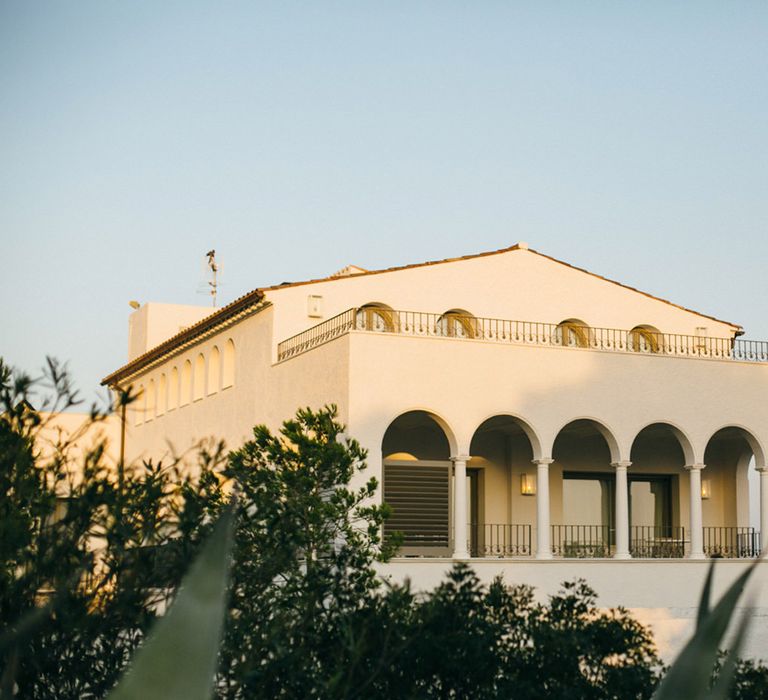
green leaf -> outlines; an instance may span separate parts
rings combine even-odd
[[[678,700],[683,697],[689,700],[696,700],[707,697],[708,685],[720,646],[738,601],[748,580],[761,558],[757,558],[748,569],[737,578],[708,615],[699,612],[699,625],[694,634],[679,655],[669,670],[653,696],[653,700]],[[702,597],[702,604],[707,603],[712,572],[711,568]]]
[[[130,667],[113,692],[108,696],[110,700],[208,700],[211,695],[224,619],[228,582],[229,562],[232,548],[234,513],[234,503],[225,511],[183,581],[177,597],[166,616],[159,620],[146,641],[135,655]]]

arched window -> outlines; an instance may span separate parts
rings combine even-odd
[[[220,382],[221,365],[220,360],[220,353],[218,347],[214,346],[211,352],[208,363],[208,369],[207,390],[209,395],[215,393],[219,390]]]
[[[195,359],[193,389],[193,400],[196,401],[203,398],[205,390],[205,360],[204,356],[201,352]]]
[[[555,331],[554,338],[555,343],[563,346],[576,347],[590,347],[590,328],[586,323],[578,319],[571,318],[563,321],[558,324]]]
[[[234,385],[235,373],[235,347],[232,339],[228,339],[224,347],[222,369],[222,388],[227,388]]]
[[[478,323],[476,318],[467,311],[459,309],[453,309],[446,312],[439,318],[437,326],[437,334],[449,337],[474,338],[478,336]]]
[[[136,394],[136,398],[132,405],[132,409],[134,410],[134,422],[135,426],[141,425],[144,421],[146,398],[145,390],[143,385],[139,385]]]
[[[183,365],[182,369],[181,378],[180,401],[180,405],[183,406],[187,404],[191,401],[192,381],[192,366],[190,360],[186,360]]]
[[[149,381],[146,397],[146,411],[145,420],[147,421],[152,420],[155,416],[156,401],[155,384],[154,379]]]
[[[165,373],[162,373],[159,380],[157,403],[157,416],[164,414],[167,408],[167,379]]]
[[[630,349],[636,352],[655,353],[660,352],[663,347],[663,337],[659,330],[652,326],[648,325],[640,325],[635,327],[629,332],[628,339],[628,345]]]
[[[383,304],[375,303],[369,303],[359,308],[357,313],[356,326],[358,330],[385,332],[394,332],[397,326],[396,317],[396,313],[389,307]]]
[[[178,405],[179,395],[179,375],[177,367],[173,367],[170,374],[170,378],[168,390],[168,410],[170,411],[176,409]]]

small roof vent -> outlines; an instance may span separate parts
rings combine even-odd
[[[369,271],[365,269],[354,265],[348,265],[330,276],[332,278],[347,277],[367,272]]]

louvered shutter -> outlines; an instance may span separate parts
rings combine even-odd
[[[415,461],[384,462],[384,500],[392,509],[393,513],[385,525],[385,535],[398,531],[404,535],[400,554],[428,554],[433,556],[450,554],[450,520],[449,509],[450,487],[450,463]]]

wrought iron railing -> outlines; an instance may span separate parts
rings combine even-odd
[[[630,526],[630,555],[635,558],[684,558],[686,551],[685,528],[677,526]]]
[[[531,526],[519,524],[494,524],[472,523],[468,525],[469,538],[468,547],[471,557],[503,557],[530,556],[532,552],[531,543]]]
[[[336,338],[350,331],[355,329],[357,309],[350,309],[324,322],[310,328],[278,344],[278,360],[281,361],[296,356]]]
[[[278,344],[278,361],[288,359],[325,343],[350,331],[377,332],[423,337],[436,337],[527,345],[579,348],[614,352],[756,362],[768,362],[768,342],[692,335],[658,333],[643,329],[628,330],[586,327],[570,323],[557,324],[525,321],[480,318],[455,314],[441,314],[395,310],[375,307],[363,307],[350,309]]]
[[[613,555],[614,532],[608,525],[551,525],[551,542],[553,554],[567,558],[606,558]]]
[[[754,558],[760,554],[760,533],[751,527],[703,527],[703,544],[705,554],[713,558]]]

